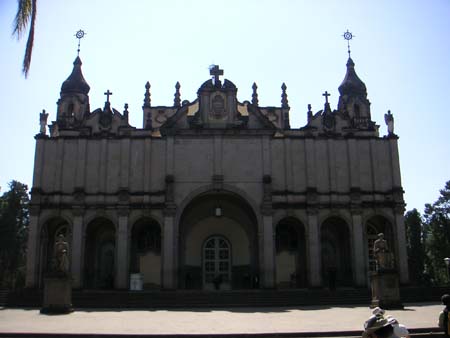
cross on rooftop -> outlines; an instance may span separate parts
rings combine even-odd
[[[109,91],[109,89],[103,94],[107,96],[107,101],[109,104],[109,96],[113,94],[113,93]]]
[[[220,67],[217,65],[212,65],[210,68],[210,75],[214,76],[214,83],[218,83],[220,81],[219,76],[224,74],[223,70],[218,68]]]
[[[332,94],[329,94],[326,90],[325,93],[321,94],[325,97],[326,103],[327,105],[328,103],[328,97]]]

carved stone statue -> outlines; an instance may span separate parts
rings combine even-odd
[[[48,113],[44,112],[46,111],[44,109],[41,114],[40,112],[40,133],[44,135],[46,134],[46,129],[47,123]]]
[[[374,246],[373,248],[374,254],[377,264],[377,270],[380,270],[392,268],[392,256],[390,251],[389,250],[387,242],[384,238],[384,234],[383,233],[379,233],[378,235],[378,239],[374,242]]]
[[[69,248],[68,243],[67,243],[63,234],[60,234],[54,246],[54,271],[58,273],[68,273],[69,266],[68,253]]]
[[[389,135],[393,135],[394,133],[394,118],[390,110],[388,110],[388,113],[384,115],[386,126],[387,124],[388,133]]]

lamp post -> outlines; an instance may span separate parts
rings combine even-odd
[[[448,281],[450,284],[450,259],[449,257],[445,257],[447,258],[444,258],[445,266],[446,264],[447,272]]]

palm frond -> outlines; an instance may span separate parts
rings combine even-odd
[[[36,4],[37,0],[31,0],[31,8],[32,6],[31,15],[30,28],[27,41],[24,59],[23,63],[23,67],[22,71],[25,76],[25,78],[27,78],[31,63],[32,49],[33,51],[34,35],[35,25],[37,9]]]
[[[17,35],[17,39],[20,39],[25,31],[28,25],[28,23],[32,15],[33,7],[32,0],[18,0],[18,7],[16,15],[14,20],[13,27],[13,35]]]

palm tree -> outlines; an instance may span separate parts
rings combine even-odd
[[[18,8],[17,13],[14,20],[13,29],[13,33],[19,40],[23,35],[29,24],[29,30],[25,53],[23,63],[23,68],[22,70],[25,77],[27,77],[30,68],[32,51],[33,47],[34,37],[34,30],[36,18],[37,0],[18,0]]]

